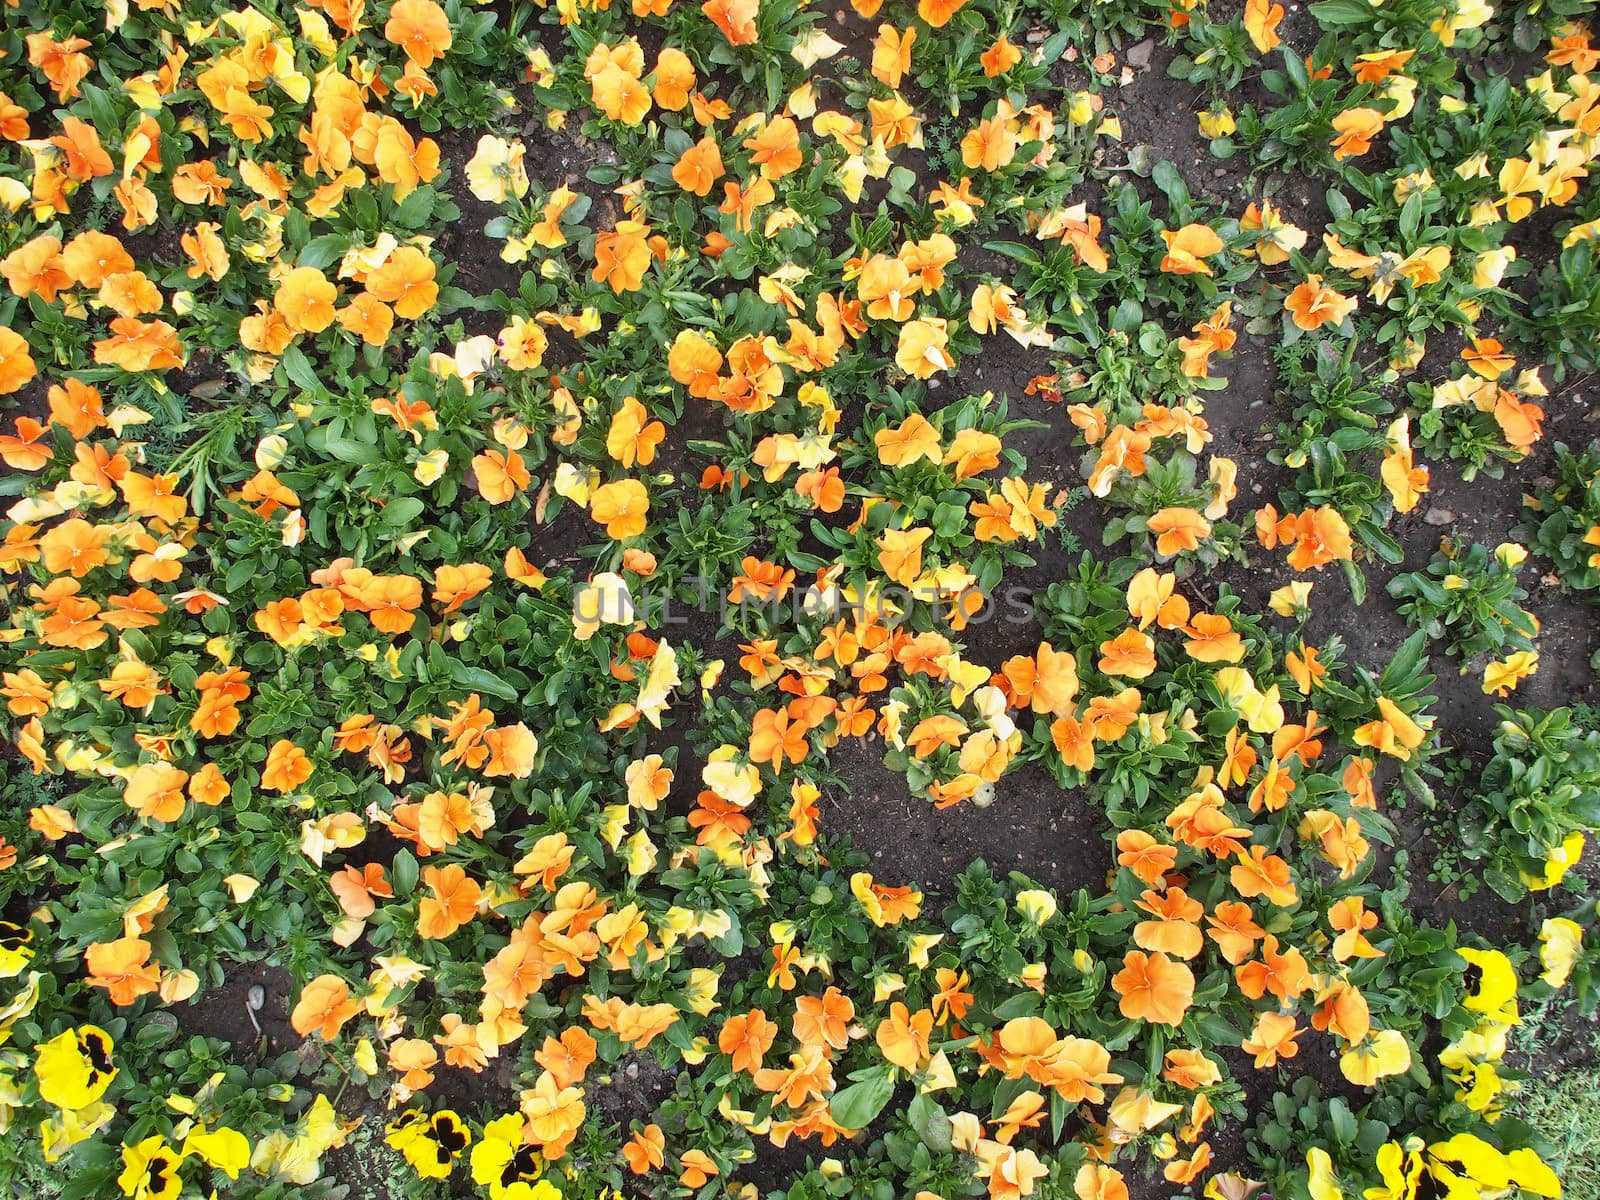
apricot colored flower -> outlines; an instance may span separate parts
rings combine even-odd
[[[1196,661],[1208,663],[1237,663],[1244,657],[1245,647],[1239,634],[1233,629],[1231,621],[1221,614],[1198,613],[1193,617],[1186,630],[1185,652]]]
[[[521,455],[515,450],[490,448],[479,453],[471,462],[478,492],[492,505],[507,503],[531,486],[531,476]]]
[[[1211,266],[1203,260],[1220,252],[1224,247],[1224,242],[1209,225],[1191,223],[1175,231],[1162,230],[1162,237],[1168,249],[1160,265],[1162,271],[1177,274],[1214,274]]]
[[[575,1087],[559,1088],[550,1072],[542,1072],[533,1088],[522,1092],[521,1111],[527,1119],[526,1136],[542,1150],[547,1159],[553,1160],[561,1158],[582,1125],[586,1112],[581,1091]]]
[[[594,1040],[582,1027],[574,1026],[562,1032],[559,1038],[548,1036],[533,1057],[535,1062],[549,1074],[558,1088],[572,1087],[582,1082],[589,1066],[595,1061],[597,1048]]]
[[[151,945],[141,937],[125,936],[108,943],[91,943],[85,953],[84,960],[91,986],[105,988],[112,1003],[119,1006],[131,1005],[141,996],[155,992],[160,985],[160,965],[150,963]]]
[[[605,484],[595,489],[590,498],[590,510],[592,518],[605,528],[607,535],[618,542],[642,535],[648,523],[649,499],[644,483],[630,478]]]
[[[442,868],[428,867],[422,873],[422,881],[430,893],[419,902],[417,922],[418,937],[431,940],[447,938],[473,918],[482,895],[479,883],[467,876],[463,868],[455,863]]]
[[[1183,552],[1192,552],[1198,550],[1203,539],[1210,536],[1211,524],[1200,512],[1192,508],[1175,506],[1161,509],[1148,519],[1147,526],[1150,533],[1156,536],[1156,552],[1162,558],[1169,558]]]
[[[1159,842],[1154,836],[1143,830],[1129,829],[1117,834],[1118,865],[1129,870],[1146,885],[1153,885],[1163,878],[1176,865],[1177,849]]]
[[[293,742],[286,739],[280,739],[271,748],[261,774],[261,786],[267,790],[283,792],[293,791],[309,780],[314,771],[314,767],[305,751]]]
[[[1283,305],[1296,326],[1303,330],[1311,331],[1328,324],[1341,325],[1358,306],[1356,297],[1348,297],[1323,284],[1321,275],[1311,274],[1287,295]]]
[[[799,130],[790,117],[778,116],[766,122],[757,133],[746,139],[743,144],[750,152],[750,162],[759,167],[761,178],[770,181],[779,180],[798,168],[803,160],[799,142]]]
[[[756,20],[759,10],[759,0],[705,0],[700,9],[717,27],[732,46],[753,45],[758,39]]]
[[[934,29],[943,28],[958,11],[965,6],[966,0],[918,0],[918,16]]]
[[[673,379],[687,388],[691,396],[708,399],[715,391],[719,382],[719,374],[723,365],[723,356],[706,335],[693,330],[681,330],[668,351],[668,369]]]
[[[979,57],[986,77],[993,78],[1004,74],[1021,61],[1022,55],[1020,50],[1010,42],[1006,36],[1002,35]]]
[[[288,272],[279,284],[273,301],[274,307],[294,332],[319,333],[333,323],[335,316],[336,287],[315,267],[295,267]]]
[[[453,39],[448,18],[443,8],[432,0],[395,0],[384,28],[384,38],[402,49],[410,61],[425,69],[452,47]]]
[[[1282,43],[1277,31],[1285,15],[1284,5],[1266,0],[1246,0],[1243,16],[1243,24],[1257,52],[1265,55]]]
[[[941,444],[938,429],[919,413],[913,413],[897,426],[887,426],[875,433],[874,440],[879,460],[884,466],[895,468],[908,466],[924,459],[934,462],[940,461]]]
[[[778,1026],[769,1020],[760,1010],[753,1009],[747,1013],[732,1016],[724,1024],[718,1036],[718,1047],[721,1052],[730,1056],[732,1068],[736,1071],[752,1075],[761,1068],[763,1059],[775,1040],[778,1032]]]
[[[890,1017],[878,1025],[874,1038],[885,1060],[912,1074],[928,1059],[930,1051],[929,1041],[934,1021],[932,1010],[922,1009],[912,1014],[905,1004],[897,1002],[892,1005]]]
[[[187,773],[168,762],[146,763],[137,767],[129,778],[123,796],[124,803],[143,818],[171,822],[182,816],[187,804],[183,788],[188,779]]]
[[[1338,935],[1334,940],[1333,953],[1336,961],[1343,963],[1352,957],[1374,958],[1383,956],[1365,936],[1366,931],[1376,928],[1379,914],[1365,909],[1364,900],[1359,896],[1348,896],[1334,903],[1328,910],[1329,925]]]
[[[724,175],[724,167],[718,144],[714,136],[708,133],[698,142],[683,152],[672,171],[672,178],[681,188],[697,196],[704,197],[710,193],[714,185]]]
[[[928,379],[937,372],[952,370],[954,365],[946,350],[948,335],[948,324],[945,318],[928,317],[911,320],[901,327],[896,352],[896,363],[906,373],[920,379]]]
[[[909,27],[903,32],[892,24],[884,24],[879,26],[872,53],[870,67],[872,75],[889,88],[898,89],[904,74],[910,70],[912,48],[917,35],[915,26]]]
[[[1324,506],[1303,511],[1295,520],[1295,546],[1288,559],[1289,565],[1297,571],[1318,568],[1338,560],[1347,560],[1353,557],[1353,544],[1349,528],[1343,517],[1335,508]]]
[[[1332,123],[1335,134],[1332,144],[1335,159],[1340,161],[1363,155],[1371,149],[1372,141],[1384,130],[1385,116],[1377,110],[1369,107],[1352,107],[1336,115]]]
[[[851,876],[850,884],[852,892],[873,924],[879,927],[894,925],[904,920],[915,919],[920,912],[923,894],[909,886],[877,885],[869,873],[857,872]]]
[[[1019,143],[1019,128],[1007,104],[1005,110],[978,122],[961,140],[962,162],[969,170],[997,171],[1011,164],[1015,157]]]
[[[21,390],[39,372],[34,363],[34,355],[27,353],[27,339],[10,328],[0,325],[0,395],[10,395]]]
[[[1100,645],[1101,658],[1097,667],[1103,674],[1143,680],[1155,672],[1157,664],[1154,641],[1147,635],[1134,628],[1130,628]]]
[[[1314,984],[1302,952],[1294,948],[1279,954],[1279,943],[1275,936],[1269,934],[1263,939],[1259,960],[1250,961],[1235,967],[1235,980],[1242,994],[1255,1001],[1270,993],[1284,1003],[1290,1003]]]
[[[1269,853],[1265,847],[1256,845],[1240,851],[1238,861],[1229,874],[1236,892],[1248,899],[1263,895],[1273,904],[1283,907],[1293,904],[1298,895],[1288,863],[1278,856]]]
[[[1194,976],[1188,967],[1159,952],[1149,954],[1135,950],[1125,954],[1122,970],[1112,977],[1112,986],[1120,998],[1119,1009],[1125,1018],[1175,1026],[1180,1024],[1193,999]]]
[[[627,125],[638,125],[649,112],[653,97],[641,80],[644,64],[643,53],[636,40],[631,39],[612,48],[601,42],[590,54],[585,65],[585,75],[591,83],[591,95],[596,107],[609,118]]]
[[[1198,923],[1205,912],[1204,905],[1188,896],[1182,887],[1172,887],[1162,891],[1147,889],[1136,903],[1136,907],[1149,914],[1152,919],[1142,920],[1135,925],[1133,932],[1134,941],[1141,949],[1161,952],[1186,961],[1195,957],[1203,950],[1204,940]]]
[[[618,221],[614,230],[597,234],[594,251],[596,260],[593,275],[594,281],[606,283],[617,294],[638,290],[649,267],[652,255],[646,239],[648,227],[632,220]]]
[[[325,1041],[332,1041],[346,1022],[360,1012],[363,1006],[360,1001],[352,997],[348,984],[336,976],[325,974],[314,979],[304,987],[290,1017],[291,1026],[304,1038],[316,1033]]]
[[[1257,1069],[1266,1069],[1276,1066],[1280,1060],[1297,1057],[1299,1046],[1295,1039],[1303,1030],[1296,1025],[1293,1015],[1274,1012],[1264,1012],[1258,1015],[1254,1029],[1241,1043],[1240,1049],[1254,1056],[1254,1064]]]
[[[643,1175],[664,1165],[665,1136],[659,1125],[651,1124],[636,1132],[623,1147],[623,1156],[632,1174]]]
[[[1116,1168],[1092,1161],[1086,1161],[1078,1170],[1074,1178],[1074,1193],[1079,1200],[1129,1200],[1129,1190],[1123,1176]]]
[[[658,56],[655,73],[656,82],[652,91],[652,99],[661,109],[677,112],[688,106],[696,81],[695,69],[689,57],[676,47],[669,46],[662,49]]]
[[[606,437],[607,454],[625,468],[631,468],[636,464],[648,466],[655,461],[656,448],[665,437],[666,427],[658,420],[650,420],[648,412],[636,397],[630,396],[624,399],[622,406],[613,416]]]
[[[429,256],[413,246],[402,246],[393,251],[381,266],[367,275],[366,284],[367,292],[376,299],[392,306],[394,313],[404,319],[414,319],[430,311],[437,301],[439,290],[435,281],[435,265]]]
[[[54,527],[39,540],[40,560],[45,569],[53,574],[68,573],[76,580],[108,562],[107,542],[108,535],[105,529],[75,516]]]
[[[1351,737],[1356,745],[1372,748],[1404,761],[1427,740],[1427,730],[1415,721],[1390,699],[1380,695],[1376,700],[1378,718],[1357,728]]]
[[[888,577],[904,587],[910,587],[922,573],[923,546],[933,533],[932,528],[920,527],[905,531],[885,530],[878,539],[878,563]]]
[[[1417,505],[1422,495],[1429,491],[1429,469],[1415,463],[1409,435],[1409,416],[1402,416],[1390,424],[1387,433],[1388,443],[1380,470],[1380,478],[1392,497],[1397,512],[1404,513],[1412,511]]]
[[[70,37],[58,42],[49,32],[26,34],[29,62],[45,76],[55,90],[58,101],[65,102],[81,94],[78,84],[93,70],[94,60],[82,52],[92,45],[82,37]]]

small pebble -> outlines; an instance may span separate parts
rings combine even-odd
[[[1429,508],[1424,515],[1424,522],[1431,526],[1443,526],[1451,524],[1456,520],[1456,514],[1449,510],[1438,508]]]

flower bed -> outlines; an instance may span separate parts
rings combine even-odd
[[[500,1200],[618,1197],[1271,1198],[1560,1196],[1561,1148],[1517,1114],[1524,1016],[1576,1030],[1595,1008],[1596,916],[1582,854],[1600,819],[1593,603],[1600,578],[1600,449],[1583,389],[1600,358],[1600,63],[1579,0],[1324,0],[1294,14],[1271,0],[924,0],[497,3],[56,1],[10,8],[0,42],[0,461],[0,708],[10,746],[0,763],[0,1179],[61,1197],[481,1195]]]

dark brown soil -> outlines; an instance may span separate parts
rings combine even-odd
[[[289,1015],[295,996],[295,983],[287,971],[262,962],[230,965],[226,979],[221,987],[204,990],[196,1002],[175,1009],[184,1033],[214,1038],[231,1043],[238,1059],[258,1062],[301,1047],[303,1040],[290,1024]],[[251,990],[260,986],[263,1006],[253,1014],[261,1033],[252,1025],[248,1002]]]

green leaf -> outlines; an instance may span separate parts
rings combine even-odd
[[[861,1080],[837,1092],[830,1101],[830,1113],[835,1123],[844,1129],[859,1130],[869,1126],[892,1098],[894,1090],[894,1068],[886,1064],[862,1073]]]
[[[1403,206],[1399,224],[1399,228],[1402,239],[1408,243],[1414,240],[1419,229],[1423,213],[1423,192],[1419,190],[1412,193],[1406,200]]]
[[[1028,246],[1012,242],[1001,241],[985,243],[985,248],[1036,269],[1042,265],[1042,260],[1037,252]]]
[[[425,506],[421,499],[414,497],[404,497],[390,501],[382,510],[381,523],[391,528],[404,529],[408,528],[424,510]]]
[[[930,1150],[940,1154],[950,1150],[952,1142],[952,1125],[948,1116],[931,1096],[918,1094],[908,1107],[907,1114],[910,1124]]]
[[[1280,51],[1285,65],[1286,73],[1298,92],[1303,94],[1310,86],[1310,78],[1304,62],[1299,53],[1291,46],[1284,44]],[[1360,0],[1351,0],[1355,3],[1360,3]]]
[[[1392,695],[1395,690],[1412,691],[1405,685],[1410,684],[1424,661],[1427,648],[1427,637],[1423,630],[1411,635],[1392,658],[1380,680],[1380,689],[1387,695]]]
[[[332,458],[344,462],[363,465],[376,464],[382,460],[382,455],[378,447],[349,438],[329,436],[325,440],[325,449]]]
[[[1328,1117],[1334,1135],[1341,1144],[1349,1145],[1354,1143],[1359,1131],[1359,1125],[1343,1098],[1335,1097],[1328,1102]]]
[[[326,234],[314,239],[303,247],[297,259],[297,265],[321,270],[340,260],[350,245],[350,240],[347,236],[338,234]]]
[[[1310,6],[1310,12],[1324,29],[1369,25],[1373,17],[1373,6],[1364,0],[1324,0]],[[1292,58],[1296,55],[1286,46],[1284,52],[1286,58]]]
[[[436,196],[432,189],[424,187],[414,191],[401,202],[393,214],[392,220],[397,224],[407,229],[421,229],[426,225],[433,214]]]
[[[520,698],[517,689],[499,677],[481,668],[468,666],[452,659],[450,666],[451,679],[459,685],[474,691],[483,692],[507,701],[515,701]]]
[[[1365,577],[1360,568],[1353,561],[1346,559],[1340,563],[1351,591],[1353,603],[1358,606],[1364,603],[1367,592]]]
[[[1154,166],[1151,176],[1152,180],[1168,198],[1174,218],[1180,220],[1184,220],[1190,204],[1190,193],[1177,167],[1171,161],[1163,159]]]
[[[290,346],[285,351],[280,361],[283,368],[290,381],[304,392],[317,396],[323,395],[326,391],[306,355],[296,346]]]
[[[415,890],[419,877],[419,867],[416,857],[408,850],[402,849],[395,854],[392,863],[391,877],[396,895],[402,897],[408,896]]]
[[[1507,902],[1514,903],[1519,901],[1528,893],[1525,885],[1518,879],[1497,867],[1491,866],[1484,872],[1483,880],[1494,892]]]

